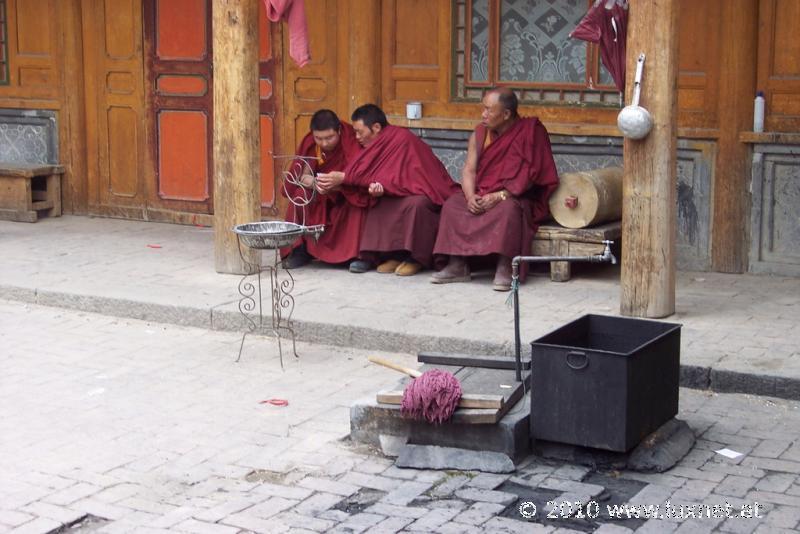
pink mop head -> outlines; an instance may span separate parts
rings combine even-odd
[[[426,372],[410,382],[404,391],[401,406],[401,415],[417,419],[424,419],[431,423],[440,424],[450,419],[458,404],[462,394],[460,383],[451,373],[435,369]]]

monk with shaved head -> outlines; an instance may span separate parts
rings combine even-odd
[[[487,91],[482,100],[482,121],[470,136],[467,157],[462,173],[461,187],[463,194],[452,195],[442,208],[439,230],[434,247],[434,255],[449,255],[449,262],[443,270],[432,275],[431,282],[439,284],[472,280],[468,258],[478,256],[492,256],[497,259],[492,289],[507,292],[511,286],[511,261],[514,256],[530,254],[531,242],[540,222],[549,216],[548,199],[559,183],[547,131],[536,117],[526,118],[518,116],[518,102],[515,93],[506,87]]]

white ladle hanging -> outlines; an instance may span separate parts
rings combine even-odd
[[[621,110],[618,116],[617,123],[619,129],[626,138],[633,139],[641,139],[647,136],[651,130],[653,125],[653,121],[649,112],[644,108],[639,106],[639,102],[641,89],[641,80],[645,58],[645,54],[641,53],[638,57],[634,83],[633,99],[632,103]]]

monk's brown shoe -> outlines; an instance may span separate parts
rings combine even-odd
[[[390,259],[378,265],[377,269],[376,269],[378,273],[387,274],[394,273],[399,266],[403,263],[399,260],[394,259]]]
[[[399,264],[395,270],[394,273],[399,276],[412,276],[418,273],[423,269],[422,265],[412,260],[406,260]]]

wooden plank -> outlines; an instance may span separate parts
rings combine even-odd
[[[213,185],[215,270],[222,273],[243,274],[249,271],[245,262],[259,265],[260,251],[247,249],[240,251],[237,236],[230,230],[235,225],[260,220],[260,134],[258,110],[259,97],[258,74],[258,0],[230,0],[225,2],[213,1],[213,70],[214,74],[213,95]]]
[[[678,0],[664,0],[657,2],[638,2],[630,4],[627,43],[627,88],[626,102],[631,102],[633,89],[633,75],[639,53],[646,53],[640,105],[649,111],[654,124],[648,136],[640,140],[625,139],[623,147],[624,164],[621,287],[620,309],[623,315],[656,318],[671,315],[675,312],[676,216],[677,164],[676,160],[677,106],[676,82],[678,31]]]
[[[483,355],[451,354],[436,352],[428,352],[426,353],[418,353],[417,358],[418,362],[430,364],[455,365],[470,367],[475,367],[501,369],[507,369],[511,370],[515,369],[515,361],[513,356]],[[531,363],[529,359],[523,359],[521,363],[524,370],[530,369]]]
[[[515,371],[508,370],[477,368],[464,368],[454,375],[458,378],[464,393],[490,395],[502,395],[504,399],[504,405],[498,411],[495,422],[500,420],[504,414],[516,404],[523,395],[523,383],[515,381]],[[529,381],[530,374],[525,374],[522,379]],[[475,417],[483,421],[485,413]]]
[[[486,395],[472,394],[464,393],[461,398],[458,405],[459,408],[498,409],[503,407],[505,398],[501,395]],[[403,390],[396,390],[394,391],[387,391],[379,392],[376,397],[377,402],[388,404],[402,404]]]
[[[544,225],[540,226],[535,236],[535,239],[566,239],[570,241],[599,243],[605,240],[613,240],[621,237],[621,232],[622,224],[620,220],[590,228],[574,229],[566,228],[559,225]]]
[[[53,174],[63,174],[65,170],[64,166],[58,165],[49,165],[18,163],[0,163],[0,176],[9,176],[26,178],[30,178],[40,176],[47,176]]]
[[[36,211],[48,209],[52,209],[54,206],[54,202],[51,200],[43,200],[41,201],[32,202],[32,210]]]
[[[25,211],[6,209],[0,208],[0,220],[3,220],[19,222],[36,222],[38,219],[38,215],[36,211]]]

